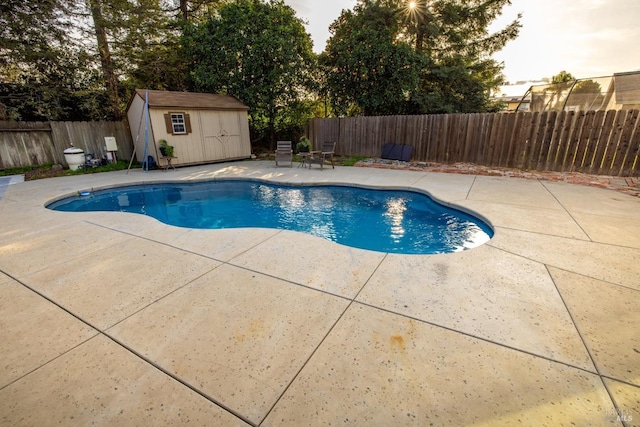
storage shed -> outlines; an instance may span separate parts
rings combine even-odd
[[[250,136],[248,122],[248,107],[233,96],[213,94],[149,90],[137,89],[132,97],[127,108],[127,115],[135,147],[136,159],[140,162],[145,161],[145,134],[148,130],[148,156],[152,156],[158,165],[165,166],[167,161],[160,152],[160,140],[165,139],[174,149],[173,165],[189,165],[247,158],[251,156]],[[148,126],[145,106],[148,93]]]

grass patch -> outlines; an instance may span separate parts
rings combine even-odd
[[[337,163],[343,166],[352,166],[356,164],[356,163],[365,159],[366,159],[366,157],[360,156],[348,156],[350,157],[339,158]]]
[[[26,167],[12,168],[1,170],[0,171],[0,176],[23,175],[33,170],[46,167],[51,168],[51,164],[47,165],[45,165],[37,167],[30,166]]]
[[[64,170],[66,171],[65,175],[75,175],[91,173],[109,172],[121,170],[127,170],[130,161],[124,160],[117,160],[116,162],[94,168],[79,169],[74,171],[68,170]],[[134,168],[139,168],[142,166],[140,164],[134,161],[131,167]]]

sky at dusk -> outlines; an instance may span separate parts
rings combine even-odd
[[[509,82],[540,80],[555,75],[564,69],[578,78],[606,76],[614,73],[640,70],[640,0],[512,0],[511,4],[503,9],[503,13],[490,28],[495,31],[515,19],[518,13],[522,13],[520,36],[493,57],[504,64],[504,74]],[[306,27],[313,40],[315,53],[322,52],[330,35],[328,27],[340,14],[343,9],[352,9],[357,0],[284,0],[297,12],[297,16],[309,23]]]

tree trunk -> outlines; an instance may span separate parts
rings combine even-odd
[[[180,0],[180,12],[185,22],[187,22],[189,17],[189,11],[188,4],[188,0]]]
[[[421,28],[418,28],[416,36],[416,40],[415,47],[416,52],[422,52],[423,45],[424,41],[424,33]]]
[[[116,77],[108,43],[106,30],[104,27],[104,21],[102,13],[101,0],[88,0],[94,24],[95,31],[105,86],[110,104],[109,110],[113,120],[117,121],[122,120],[123,114],[120,105],[117,77]]]
[[[268,127],[270,146],[270,150],[273,151],[275,150],[275,146],[277,135],[276,136],[275,122],[277,115],[277,108],[275,104],[274,96],[270,96],[269,107],[267,111],[268,117]]]
[[[270,150],[273,151],[275,150],[275,143],[276,137],[275,124],[273,118],[270,118],[269,121],[268,126],[269,136],[270,146]]]

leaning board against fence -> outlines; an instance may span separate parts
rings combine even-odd
[[[570,172],[574,171],[602,175],[635,176],[640,175],[638,163],[640,144],[640,110],[604,111],[557,111],[507,114],[499,113],[363,117],[312,119],[307,126],[307,134],[316,146],[324,141],[337,141],[336,154],[354,156],[379,157],[384,144],[390,143],[410,145],[414,147],[412,161],[447,163],[465,162],[488,166],[538,170]]]

